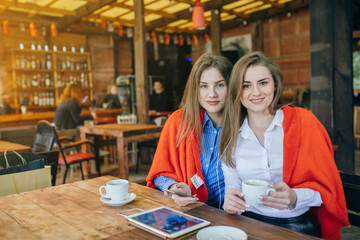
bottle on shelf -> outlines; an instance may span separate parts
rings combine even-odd
[[[36,69],[36,60],[35,55],[32,55],[31,58],[31,69]]]
[[[24,45],[21,41],[19,44],[19,49],[23,50],[24,49]]]
[[[62,62],[61,60],[62,65],[62,69],[65,70],[66,70],[66,63],[65,58]]]
[[[26,69],[31,69],[31,60],[30,56],[27,56],[26,59]]]
[[[26,59],[24,55],[21,55],[20,58],[20,67],[21,69],[25,69],[26,67]]]
[[[16,83],[17,87],[17,88],[21,88],[22,86],[22,82],[20,76],[17,76],[17,85]]]
[[[46,57],[45,56],[41,56],[41,69],[46,69]]]
[[[32,81],[32,87],[34,88],[39,87],[39,83],[36,75],[34,75]]]
[[[65,44],[63,44],[62,51],[65,52],[67,51],[67,48]]]
[[[69,56],[66,56],[66,69],[70,70],[71,69],[71,65],[70,58]]]
[[[57,69],[60,70],[62,69],[62,63],[59,57],[57,59]]]
[[[44,50],[47,51],[49,51],[49,46],[47,42],[45,42],[44,46]]]
[[[74,44],[71,44],[71,52],[74,53],[75,53],[76,50]]]
[[[80,76],[80,83],[81,87],[84,87],[85,85],[84,73],[81,73]]]
[[[50,92],[50,105],[54,105],[55,101],[54,102],[54,97],[53,92]]]
[[[15,68],[18,69],[20,68],[20,56],[19,55],[15,55]]]
[[[32,41],[31,46],[31,50],[36,50],[36,48],[35,41]]]
[[[51,70],[52,67],[51,64],[52,66],[51,61],[51,56],[52,55],[48,54],[46,56],[46,69]]]
[[[58,48],[57,49],[57,44],[55,42],[53,45],[53,51],[56,52],[57,52]]]
[[[34,92],[34,97],[33,104],[36,106],[40,105],[39,104],[39,100],[38,93],[36,92]]]
[[[50,76],[51,75],[47,74],[45,80],[45,87],[47,87],[47,88],[51,86],[51,83]]]
[[[24,72],[22,75],[22,88],[27,88],[27,84],[25,74]]]
[[[42,50],[42,46],[40,41],[37,45],[37,50],[41,51]]]
[[[84,53],[84,48],[81,44],[80,49],[80,53]]]

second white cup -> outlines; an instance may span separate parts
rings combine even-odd
[[[126,196],[127,196],[129,188],[129,184],[128,180],[120,179],[116,180],[112,180],[106,183],[106,186],[101,186],[99,189],[99,191],[102,197],[111,199],[111,200],[115,202],[119,202],[125,200]],[[102,190],[103,189],[105,189],[106,193],[105,195]]]
[[[277,190],[271,188],[269,183],[265,181],[261,180],[253,179],[250,179],[242,181],[242,192],[244,193],[244,197],[247,204],[255,207],[261,205],[257,202],[259,202],[259,196],[264,195],[268,195],[270,191],[275,191]]]

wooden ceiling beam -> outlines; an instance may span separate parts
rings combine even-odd
[[[57,26],[59,30],[63,30],[67,28],[69,25],[81,20],[84,17],[90,14],[96,10],[101,8],[105,6],[113,3],[117,1],[115,0],[103,0],[100,2],[95,3],[89,2],[87,4],[81,7],[74,12],[76,12],[76,16],[66,16],[62,19],[57,22]]]
[[[262,0],[263,2],[267,4],[271,4],[273,6],[277,8],[282,8],[280,9],[285,8],[285,5],[283,4],[281,4],[277,2],[266,0]]]
[[[59,18],[49,16],[37,15],[30,18],[29,18],[27,13],[11,11],[10,10],[6,10],[0,14],[0,20],[7,20],[11,23],[9,24],[28,23],[33,22],[37,25],[41,25],[50,26],[52,22],[56,22]]]
[[[72,11],[57,9],[58,8],[42,7],[36,4],[30,3],[21,3],[15,2],[1,1],[0,4],[2,6],[8,7],[13,7],[26,9],[30,9],[35,11],[36,12],[44,11],[45,12],[60,14],[74,16],[76,16],[76,13]]]

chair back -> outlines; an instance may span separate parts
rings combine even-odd
[[[163,126],[165,123],[167,119],[167,117],[163,116],[161,116],[156,118],[152,121],[158,126]]]
[[[121,115],[117,116],[117,122],[118,124],[129,123],[137,123],[137,116],[134,114],[130,114],[128,115]]]
[[[37,124],[37,129],[32,148],[32,152],[42,152],[49,151],[51,150],[56,139],[56,135],[54,133],[54,128],[48,121],[42,120]]]

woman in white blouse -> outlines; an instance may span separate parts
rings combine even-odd
[[[315,236],[320,236],[319,232],[326,238],[340,239],[340,227],[348,224],[345,201],[341,181],[334,160],[331,142],[324,128],[312,113],[304,109],[280,106],[279,101],[282,91],[282,75],[278,66],[260,52],[253,52],[242,57],[234,67],[229,82],[229,90],[228,97],[224,112],[223,127],[221,135],[219,148],[223,163],[222,166],[225,178],[225,196],[224,210],[231,214],[237,213],[263,221]],[[259,197],[259,206],[249,206],[245,201],[241,186],[242,181],[247,179],[258,179],[268,182],[276,191]],[[309,208],[314,209],[314,214],[310,217]],[[315,229],[314,224],[320,228]]]

